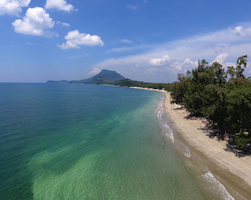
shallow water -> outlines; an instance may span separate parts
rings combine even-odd
[[[158,199],[184,199],[188,200],[219,199],[231,199],[232,197],[207,169],[201,162],[190,153],[189,148],[176,138],[172,128],[167,122],[163,107],[160,103],[163,97],[162,93],[140,90],[103,86],[66,84],[0,84],[1,88],[0,93],[0,191],[1,199],[43,199],[47,200],[66,199]]]

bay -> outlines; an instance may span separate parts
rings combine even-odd
[[[184,199],[205,199],[196,181],[184,166],[182,159],[178,156],[170,140],[166,142],[161,132],[158,118],[159,104],[162,94],[157,92],[105,86],[65,84],[6,84],[0,83],[0,193],[1,199],[43,199],[47,200],[66,199]]]

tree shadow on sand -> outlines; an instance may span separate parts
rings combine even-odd
[[[183,117],[188,120],[194,120],[199,122],[200,123],[204,124],[204,126],[197,129],[202,131],[211,139],[215,139],[219,142],[222,141],[226,141],[226,148],[224,148],[225,151],[234,153],[236,157],[240,158],[242,157],[249,156],[251,155],[251,151],[247,149],[243,148],[244,149],[239,149],[236,144],[231,135],[221,132],[217,126],[215,125],[210,124],[208,120],[200,115],[196,114],[193,114],[189,112],[182,106],[174,109],[172,110],[178,110],[183,111],[184,115],[185,114],[187,115]]]
[[[218,142],[223,141],[227,141],[226,146],[226,148],[224,148],[225,151],[234,153],[236,157],[241,158],[241,157],[250,156],[251,154],[251,152],[245,149],[239,149],[236,144],[232,137],[227,134],[221,134],[217,127],[211,127],[207,125],[204,125],[206,126],[202,128],[198,128],[198,130],[202,130],[206,135],[207,136],[211,139],[217,139]]]

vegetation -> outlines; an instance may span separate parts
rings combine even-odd
[[[128,79],[124,79],[122,80],[113,82],[112,84],[115,85],[122,87],[140,87],[145,88],[160,89],[164,89],[168,91],[170,91],[171,84],[169,83],[150,83],[139,81],[135,81]]]
[[[110,83],[114,81],[118,81],[126,78],[114,71],[106,70],[104,69],[98,74],[90,78],[82,80],[77,81],[73,81],[70,83],[87,84],[112,84]]]
[[[240,150],[241,149],[245,151],[251,153],[251,87],[250,78],[245,77],[244,72],[247,65],[247,55],[237,58],[236,66],[230,66],[226,71],[220,63],[216,62],[210,65],[204,60],[198,61],[198,67],[184,74],[178,74],[178,81],[173,83],[171,86],[171,91],[172,103],[176,103],[182,105],[190,112],[196,115],[205,117],[214,125],[218,127],[219,134],[223,139],[227,134]]]

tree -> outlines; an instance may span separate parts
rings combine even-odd
[[[238,85],[245,85],[249,84],[249,80],[245,78],[244,72],[247,65],[247,60],[248,56],[246,55],[242,56],[237,59],[236,67],[228,67],[228,71],[227,72],[231,77],[228,82],[230,87],[232,87],[232,88]]]
[[[188,92],[191,80],[190,81],[190,77],[186,76],[185,76],[182,74],[178,74],[178,78],[179,82],[174,82],[171,87],[171,91],[170,96],[171,94],[172,99],[171,103],[176,103],[182,105],[186,105],[187,100],[185,98],[186,92]]]
[[[218,127],[220,135],[225,135],[226,133],[233,137],[238,147],[244,149],[249,149],[251,154],[251,82],[251,77],[246,78],[244,74],[245,69],[247,66],[247,57],[249,56],[245,55],[238,58],[235,66],[229,66],[227,72],[219,62],[214,62],[210,67],[204,59],[202,61],[198,61],[198,67],[186,73],[186,75],[182,74],[178,74],[178,82],[174,82],[171,87],[171,91],[172,103],[177,103],[185,106],[187,110],[194,114],[204,116],[213,122]],[[229,74],[230,76],[229,80],[227,80]]]

